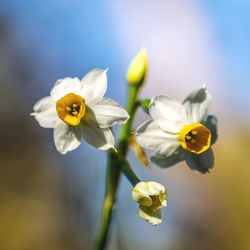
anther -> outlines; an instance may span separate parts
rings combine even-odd
[[[185,137],[186,140],[190,140],[191,138],[191,136],[187,135]]]
[[[74,103],[72,106],[73,106],[73,108],[79,107],[78,106],[78,105]]]
[[[192,135],[196,135],[198,132],[194,130],[191,130]]]
[[[78,113],[78,111],[74,110],[76,111],[72,111],[71,113],[76,116]]]
[[[71,109],[68,105],[66,108],[66,109],[68,112],[72,110]]]
[[[195,144],[194,143],[197,141],[195,139],[191,139],[191,143]]]

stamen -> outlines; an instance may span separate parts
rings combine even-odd
[[[66,107],[66,110],[71,114],[69,115],[77,116],[79,114],[80,106],[78,104],[74,103],[71,105]]]
[[[153,195],[149,197],[153,200],[152,201],[151,209],[156,210],[157,210],[162,207],[161,200],[160,202],[159,195]]]
[[[192,137],[188,135],[185,136],[186,140],[190,140]]]
[[[192,135],[196,135],[198,132],[194,130],[191,130]]]

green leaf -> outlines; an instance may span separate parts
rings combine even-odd
[[[149,114],[149,107],[151,100],[147,98],[145,99],[143,99],[139,101],[139,104],[142,109],[148,114]]]

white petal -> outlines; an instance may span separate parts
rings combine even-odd
[[[178,139],[178,135],[174,134],[170,134],[162,130],[155,121],[149,120],[139,126],[136,131],[137,142],[143,147],[152,150],[157,150],[159,154],[160,153],[165,155],[170,154],[167,152],[171,151],[171,152],[177,148],[180,144],[179,140]]]
[[[214,164],[214,157],[212,149],[211,148],[209,149],[203,153],[198,155],[190,153],[187,154],[186,162],[190,169],[204,174],[205,173],[209,172],[209,168],[210,170],[213,166]]]
[[[79,79],[77,78],[72,78],[66,77],[68,78],[60,79],[57,81],[52,89],[50,94],[53,98],[53,99],[57,100],[66,95],[70,93],[74,93],[78,95],[81,95],[81,84]]]
[[[183,103],[186,108],[189,121],[190,122],[201,122],[205,120],[207,116],[209,108],[211,104],[212,98],[211,94],[206,88],[206,86],[201,86],[201,87],[197,89],[190,93],[184,101]]]
[[[94,69],[84,76],[82,80],[81,79],[82,91],[82,95],[87,103],[91,102],[93,100],[98,99],[103,97],[107,89],[107,70],[98,69]]]
[[[134,188],[132,192],[132,196],[133,200],[139,203],[144,206],[148,206],[148,207],[152,205],[152,200],[149,196],[148,192],[148,188],[145,182],[139,182]]]
[[[86,114],[86,119],[88,119],[93,123],[97,124],[98,127],[103,128],[108,128],[116,124],[120,125],[126,123],[127,119],[128,120],[129,116],[126,110],[121,106],[113,100],[108,98],[101,98],[89,106],[87,111]]]
[[[150,160],[155,164],[163,168],[169,167],[174,165],[184,160],[185,156],[185,151],[179,147],[172,153],[168,155],[164,155],[160,154],[156,151],[151,155]]]
[[[150,195],[154,195],[155,196],[160,194],[161,193],[165,193],[165,187],[161,184],[157,182],[155,182],[149,181],[151,182],[147,182],[147,184],[149,192]]]
[[[87,122],[83,122],[81,125],[82,132],[82,136],[84,140],[91,145],[101,150],[107,150],[113,148],[114,150],[114,143],[115,143],[113,134],[109,128],[105,129],[102,129],[97,127],[93,124]]]
[[[56,149],[62,154],[66,154],[66,153],[75,149],[80,145],[81,137],[81,131],[79,127],[68,126],[68,125],[62,122],[58,124],[58,125],[54,130],[54,138]]]
[[[154,97],[151,101],[150,107],[149,111],[150,115],[153,119],[161,128],[167,132],[172,133],[179,133],[185,124],[187,124],[187,119],[185,107],[179,102],[166,96],[161,95]]]
[[[59,118],[56,112],[55,101],[49,96],[41,99],[33,106],[34,112],[30,114],[33,116],[34,116],[37,121],[38,121],[39,125],[45,128],[54,128],[59,121]]]
[[[218,119],[214,116],[212,115],[208,115],[206,121],[205,119],[204,124],[211,132],[211,145],[215,143],[216,142],[218,137],[217,128]]]
[[[141,218],[154,225],[157,225],[161,223],[162,222],[161,215],[161,211],[160,209],[155,211],[154,211],[151,209],[147,207],[139,206],[138,214]]]
[[[140,182],[137,184],[136,185],[132,193],[132,196],[135,201],[139,201],[138,199],[136,200],[136,198],[138,198],[138,195],[136,194],[140,193],[140,196],[148,197],[151,196],[156,196],[162,193],[165,193],[166,190],[164,186],[161,184],[157,182],[147,181],[149,182]],[[134,196],[133,195],[134,190],[135,191]]]
[[[165,191],[163,194],[162,192],[159,196],[159,199],[161,203],[162,207],[166,207],[167,205],[167,194]]]

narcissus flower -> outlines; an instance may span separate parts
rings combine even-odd
[[[107,150],[114,147],[114,138],[110,128],[115,124],[123,124],[128,120],[129,116],[126,111],[117,103],[114,100],[104,97],[107,87],[107,70],[96,69],[91,71],[81,80],[77,78],[66,78],[58,80],[55,84],[50,93],[50,95],[38,101],[34,106],[34,111],[32,114],[41,126],[45,128],[54,128],[54,139],[56,148],[60,153],[64,154],[75,149],[80,145],[81,139],[83,139],[88,143],[101,150]]]
[[[167,195],[166,190],[164,186],[156,182],[139,182],[134,188],[132,192],[132,196],[133,200],[139,203],[139,207],[138,214],[141,218],[154,225],[156,225],[162,222],[161,215],[161,211],[160,209],[167,206]]]
[[[183,160],[185,160],[187,164],[191,169],[204,173],[208,172],[210,168],[212,168],[214,160],[212,149],[210,148],[217,138],[217,118],[208,114],[208,112],[212,99],[211,95],[204,85],[189,94],[182,104],[181,103],[166,96],[161,95],[152,98],[149,108],[149,113],[152,119],[145,122],[136,130],[137,142],[143,147],[154,151],[150,158],[152,162],[162,167],[169,167]]]

